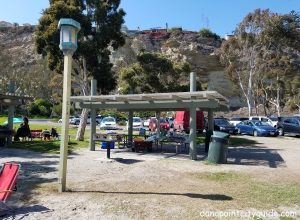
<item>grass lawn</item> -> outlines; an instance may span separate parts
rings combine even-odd
[[[272,182],[259,180],[249,175],[237,172],[219,172],[213,173],[205,172],[203,173],[190,173],[191,176],[200,181],[204,181],[208,182],[211,187],[214,188],[222,193],[234,198],[237,203],[234,205],[240,208],[244,208],[251,207],[269,209],[276,207],[285,206],[292,206],[296,204],[300,205],[300,184],[291,181],[287,183],[283,182]]]
[[[7,116],[2,116],[1,114],[0,119],[0,125],[1,125],[7,120]]]
[[[253,146],[257,144],[259,144],[260,143],[254,140],[250,140],[242,137],[237,137],[233,135],[231,135],[229,139],[229,145],[232,146],[237,146],[237,145],[239,146],[244,145]],[[197,144],[204,144],[205,142],[205,135],[201,134],[197,136]]]
[[[13,142],[11,146],[9,147],[20,149],[26,149],[35,151],[43,153],[49,153],[58,154],[60,149],[60,141],[56,140],[46,141],[38,139],[34,139],[33,141],[19,142]],[[87,148],[89,144],[89,132],[85,131],[85,140],[83,141],[79,141],[75,140],[77,129],[78,128],[70,127],[69,131],[70,139],[68,146],[69,146],[69,152],[79,148]],[[46,129],[50,130],[53,126],[45,124],[46,125],[38,124],[29,124],[31,130],[42,130]],[[58,125],[57,130],[60,135],[61,132],[61,127],[59,126]],[[16,131],[19,125],[13,125]]]

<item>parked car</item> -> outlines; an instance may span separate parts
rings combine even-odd
[[[271,121],[268,117],[264,116],[251,116],[250,115],[249,120],[258,121],[260,121],[265,122],[274,127],[273,124],[272,119]]]
[[[190,116],[189,111],[177,111],[175,115],[175,118],[173,122],[174,126],[174,130],[182,132],[183,131],[187,133],[189,132],[190,126],[189,128]],[[202,133],[204,129],[205,125],[205,122],[204,115],[202,111],[197,111],[196,116],[196,124],[197,128],[196,128],[198,133]]]
[[[75,125],[79,125],[80,123],[80,118],[78,117],[74,117],[70,119],[69,122],[71,124]]]
[[[154,117],[150,119],[149,128],[149,130],[153,132],[157,131],[157,119]],[[164,118],[160,118],[160,129],[163,130],[167,130],[167,132],[170,128],[169,124]]]
[[[271,121],[273,127],[277,127],[278,119],[278,117],[272,116],[274,117],[269,117],[269,118]]]
[[[229,121],[231,124],[235,126],[241,122],[246,120],[250,120],[249,119],[248,117],[234,117],[229,120]]]
[[[278,130],[269,124],[265,122],[260,121],[256,121],[246,120],[248,121],[243,121],[238,124],[237,123],[238,133],[241,134],[249,134],[255,136],[278,136],[279,134]]]
[[[231,134],[237,134],[238,130],[236,127],[237,126],[232,125],[227,119],[223,118],[216,118],[212,119],[214,120],[214,130],[216,131],[220,131],[225,132]]]
[[[117,125],[116,123],[116,119],[112,117],[108,116],[110,117],[104,117],[101,122],[100,125],[100,129],[116,129]]]
[[[149,117],[147,120],[146,118],[143,122],[143,126],[145,127],[149,127],[150,119]]]
[[[279,136],[280,134],[282,136],[286,134],[295,135],[300,135],[300,117],[298,116],[292,116],[290,117],[278,117],[278,121],[277,126],[279,132]]]
[[[97,115],[96,118],[96,125],[99,125],[100,124],[103,117],[101,115]],[[88,117],[87,122],[87,124],[90,124],[91,123],[91,119],[92,118]]]
[[[133,130],[138,130],[143,127],[143,122],[141,118],[139,117],[133,117]],[[128,128],[128,120],[127,122],[127,130]]]
[[[69,123],[71,123],[72,119],[76,117],[74,116],[70,116],[69,119]],[[58,123],[62,123],[62,119],[61,117],[58,121]]]

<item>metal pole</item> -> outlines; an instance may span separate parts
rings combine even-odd
[[[64,56],[64,70],[63,91],[62,113],[62,123],[61,138],[60,153],[59,170],[58,187],[59,187],[58,191],[63,193],[66,189],[66,175],[67,167],[68,145],[68,140],[69,126],[70,104],[71,82],[72,55],[68,54]]]
[[[197,142],[196,144],[197,133],[196,120],[197,122],[196,113],[196,108],[194,107],[192,107],[188,110],[190,110],[190,130],[189,134],[190,142],[190,152],[189,150],[190,159],[195,160],[197,160]],[[192,92],[196,91],[196,74],[193,72],[191,72],[190,75],[190,92]]]
[[[91,108],[91,113],[90,136],[90,151],[95,151],[95,142],[93,137],[96,132],[96,110],[95,108]],[[92,79],[91,82],[91,96],[96,95],[97,84],[97,80]]]
[[[131,110],[129,111],[128,120],[128,141],[127,145],[128,147],[132,147],[133,143],[133,111]]]
[[[8,128],[9,130],[13,130],[13,122],[15,107],[12,103],[10,106],[9,104],[8,111]],[[12,136],[8,136],[7,141],[7,143],[8,145],[12,143]]]
[[[110,159],[110,146],[112,142],[106,142],[107,144],[107,159]]]

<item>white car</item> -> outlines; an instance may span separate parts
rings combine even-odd
[[[145,120],[144,119],[143,126],[145,127],[149,127],[150,122],[150,118],[149,118]]]
[[[117,125],[116,123],[116,119],[112,117],[104,117],[101,122],[100,125],[100,129],[116,129]]]
[[[69,123],[73,122],[72,121],[73,118],[74,120],[75,116],[70,116],[69,119]],[[61,117],[58,121],[58,123],[62,123],[62,119]]]
[[[241,122],[246,120],[250,120],[249,119],[248,117],[234,117],[229,120],[229,121],[231,124],[235,126]]]
[[[134,130],[138,130],[143,127],[143,122],[141,118],[139,117],[133,117],[133,128]],[[127,130],[128,128],[128,121],[127,123]]]
[[[275,124],[276,127],[277,123],[276,121],[276,126],[275,123],[272,123],[274,122],[267,117],[265,116],[252,116],[248,118],[250,119],[248,120],[260,121],[265,122],[274,127]]]

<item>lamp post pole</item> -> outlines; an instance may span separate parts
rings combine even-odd
[[[62,114],[62,125],[61,134],[60,153],[59,170],[58,183],[58,191],[63,193],[66,189],[66,184],[67,162],[68,151],[69,129],[70,102],[71,84],[72,57],[77,48],[77,34],[80,29],[80,24],[72,19],[68,19],[62,18],[59,22],[58,27],[61,31],[60,32],[60,48],[64,54],[64,68],[63,91]]]
[[[67,163],[68,147],[68,143],[69,137],[68,139],[69,131],[69,126],[70,104],[71,82],[72,55],[70,54],[66,55],[64,55],[64,69],[63,90],[62,115],[62,123],[61,138],[60,153],[59,174],[59,179],[58,177],[59,185],[59,192],[64,192],[66,188],[66,179]]]

